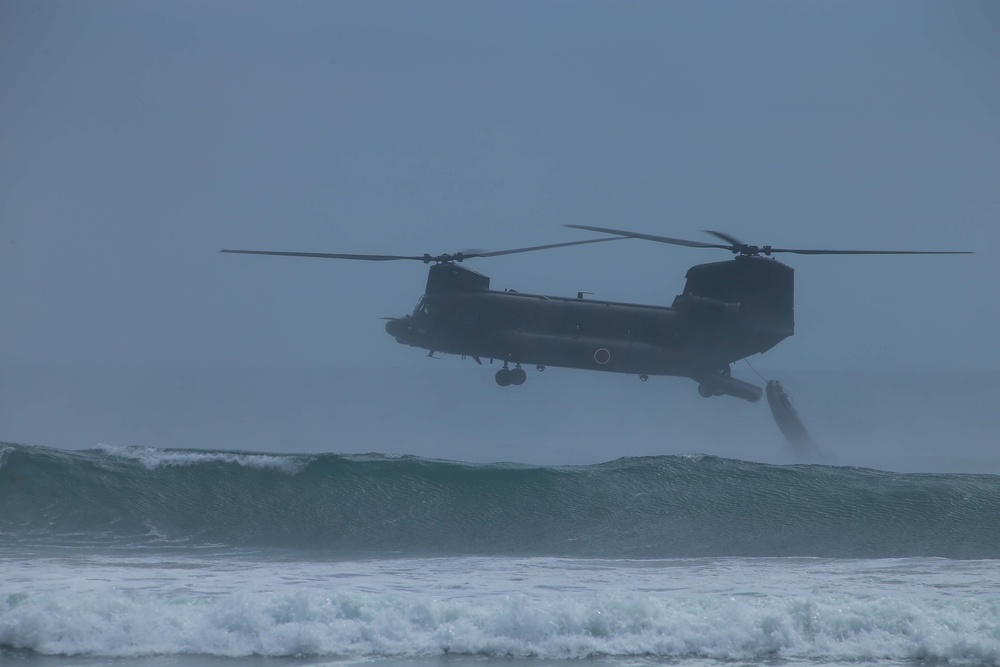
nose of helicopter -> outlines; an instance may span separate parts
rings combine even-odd
[[[387,333],[402,343],[402,339],[409,329],[408,323],[404,320],[407,318],[392,318],[387,321],[385,325],[385,329]]]

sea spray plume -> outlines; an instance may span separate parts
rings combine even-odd
[[[184,451],[114,453],[104,450],[73,452],[14,445],[0,472],[0,531],[42,540],[107,540],[124,544],[163,539],[212,544],[316,548],[332,555],[389,555],[401,553],[432,555],[486,554],[618,557],[767,556],[1000,558],[1000,483],[992,475],[902,474],[865,469],[811,465],[775,466],[707,456],[670,456],[623,459],[591,466],[547,467],[506,464],[476,465],[408,457],[320,455],[296,456]]]

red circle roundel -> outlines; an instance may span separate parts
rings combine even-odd
[[[594,354],[594,358],[597,363],[602,365],[606,364],[610,361],[611,355],[609,351],[605,348],[601,348],[596,350]]]

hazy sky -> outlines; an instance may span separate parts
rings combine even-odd
[[[1000,2],[880,2],[68,2],[3,1],[0,16],[0,365],[215,365],[344,367],[435,364],[385,335],[380,317],[408,313],[422,291],[426,269],[418,263],[368,263],[220,255],[219,248],[406,254],[514,247],[588,238],[562,224],[590,224],[710,241],[699,229],[722,229],[748,242],[800,247],[976,250],[970,257],[785,257],[797,277],[797,334],[753,363],[769,369],[947,367],[1000,369],[1000,268]],[[726,259],[726,253],[629,241],[478,261],[470,266],[492,276],[495,288],[566,295],[585,289],[599,298],[670,305],[690,264]]]

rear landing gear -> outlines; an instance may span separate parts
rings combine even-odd
[[[699,382],[698,391],[701,396],[706,397],[727,395],[743,399],[749,402],[757,402],[763,395],[761,388],[747,382],[732,377],[728,366],[715,372],[711,372],[699,375],[692,378]]]
[[[705,398],[709,398],[715,396],[721,396],[725,394],[716,387],[711,386],[711,382],[701,382],[698,387],[698,391],[699,395]],[[731,377],[731,367],[727,365],[719,370],[715,375],[726,378]]]
[[[705,398],[709,398],[715,396],[721,396],[722,394],[715,391],[711,388],[704,384],[699,384],[698,388],[698,392],[701,396]]]
[[[507,362],[503,368],[497,371],[495,375],[495,380],[498,385],[504,387],[511,385],[518,386],[524,384],[527,378],[526,372],[521,368],[519,364],[513,369],[508,368]]]

